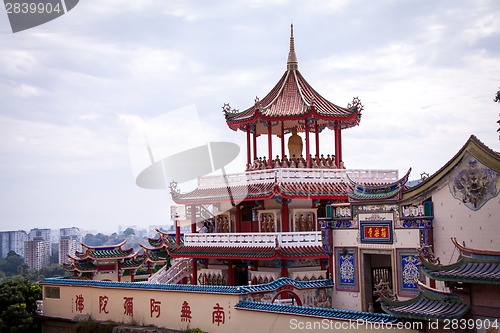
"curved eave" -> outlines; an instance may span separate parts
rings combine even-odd
[[[323,320],[337,320],[353,322],[362,322],[387,323],[395,327],[399,320],[397,317],[391,315],[378,313],[364,312],[349,310],[343,310],[331,308],[312,307],[308,306],[288,305],[243,300],[235,305],[235,309],[281,314],[285,314],[297,316],[323,318]]]
[[[90,273],[95,272],[97,272],[97,267],[94,266],[94,267],[83,268],[79,266],[79,265],[75,263],[70,263],[72,264],[63,264],[63,268],[66,270],[71,272],[76,271],[81,273],[85,273],[90,272]]]
[[[388,184],[372,185],[366,185],[356,182],[350,178],[349,174],[346,173],[346,176],[354,191],[355,192],[366,194],[371,194],[390,193],[395,191],[401,189],[408,180],[409,176],[411,172],[412,168],[410,168],[405,175],[396,181]]]
[[[176,204],[197,204],[227,202],[235,202],[261,200],[267,200],[275,197],[279,197],[289,199],[347,199],[351,189],[347,183],[325,183],[303,182],[285,182],[277,184],[264,184],[269,187],[264,191],[255,194],[250,191],[245,195],[235,195],[231,196],[227,193],[219,193],[227,188],[196,190],[186,194],[178,194],[171,197]],[[203,194],[203,191],[211,192]]]
[[[390,192],[385,193],[367,194],[359,194],[355,192],[351,193],[348,194],[349,199],[353,201],[363,201],[384,200],[390,200],[395,201],[399,199],[400,197],[400,189],[398,188]]]
[[[166,250],[168,246],[168,245],[162,242],[161,246],[155,247],[150,248],[144,245],[140,244],[138,245],[145,251],[146,255],[149,251],[160,250]]]
[[[360,114],[355,106],[348,108],[344,108],[328,101],[312,88],[303,77],[298,70],[287,70],[274,87],[262,100],[258,101],[251,107],[241,112],[229,112],[225,111],[225,118],[228,125],[232,130],[242,129],[247,125],[259,122],[294,121],[304,120],[310,118],[324,121],[326,126],[332,128],[335,121],[340,122],[342,128],[352,127],[358,125],[360,120]]]
[[[450,294],[427,286],[417,280],[419,293],[416,297],[402,301],[389,299],[381,295],[381,304],[382,308],[385,312],[400,318],[423,320],[431,320],[458,319],[463,317],[469,310],[470,306],[465,303],[459,295]]]
[[[270,182],[266,183],[249,185],[242,185],[230,187],[207,188],[201,189],[199,188],[185,194],[175,193],[172,194],[172,200],[177,204],[194,204],[215,203],[225,201],[237,202],[248,200],[267,200],[272,198],[275,194],[275,186],[274,182]]]
[[[126,244],[126,240],[124,240],[120,243],[115,245],[109,245],[93,246],[87,245],[83,243],[81,243],[82,247],[83,247],[90,250],[97,249],[113,248],[117,249],[121,249],[122,246]],[[124,250],[122,251],[127,251],[125,250]]]
[[[481,250],[477,249],[469,248],[462,245],[457,241],[456,237],[452,237],[451,239],[456,248],[460,251],[462,255],[466,256],[475,255],[488,256],[497,257],[499,258],[493,258],[500,261],[500,252],[498,251]]]
[[[491,169],[499,173],[500,173],[500,153],[496,152],[485,145],[476,136],[472,135],[470,137],[464,145],[447,163],[431,176],[415,186],[403,191],[402,198],[402,202],[409,201],[418,197],[429,197],[433,191],[439,188],[439,184],[460,162],[468,151],[474,158]]]
[[[221,246],[212,246],[208,247],[202,246],[187,246],[183,245],[170,248],[169,255],[173,258],[194,258],[198,259],[207,258],[214,258],[226,260],[231,259],[258,260],[270,261],[277,259],[293,260],[314,259],[326,259],[328,256],[322,246],[311,246],[289,247],[276,248],[272,247],[245,247],[237,246],[233,247]]]
[[[450,265],[437,265],[429,263],[428,261],[421,257],[421,261],[423,265],[423,273],[430,278],[441,281],[465,282],[469,283],[488,284],[500,284],[500,262],[496,261],[482,261],[467,257],[463,257],[455,263]]]

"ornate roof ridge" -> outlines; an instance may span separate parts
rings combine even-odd
[[[487,146],[474,135],[472,134],[465,143],[453,157],[438,170],[423,181],[403,192],[403,200],[410,199],[423,193],[423,196],[427,196],[427,191],[431,191],[452,169],[462,161],[467,152],[480,162],[499,173],[500,171],[499,163],[500,159],[500,152],[497,152]]]
[[[294,314],[302,316],[337,319],[344,320],[350,320],[355,321],[359,320],[371,322],[396,323],[400,320],[393,315],[377,313],[356,311],[354,310],[346,310],[331,308],[326,308],[306,306],[291,305],[271,303],[258,302],[243,300],[235,305],[235,309],[281,313]]]
[[[459,295],[449,293],[429,287],[417,280],[419,293],[418,295],[407,300],[392,300],[383,295],[380,296],[382,308],[388,314],[401,318],[433,320],[437,319],[439,320],[455,318],[453,319],[462,318],[468,311],[470,306],[464,302],[463,298]]]
[[[484,250],[470,248],[460,244],[457,240],[456,237],[451,237],[451,240],[457,249],[459,249],[461,253],[461,255],[470,256],[470,254],[474,254],[490,256],[498,256],[499,258],[498,259],[500,260],[500,251]]]
[[[82,242],[81,245],[86,248],[90,250],[90,249],[94,249],[99,250],[97,249],[112,248],[120,248],[127,243],[125,238],[121,243],[114,245],[106,245],[94,246],[88,245]],[[124,251],[126,251],[125,249]]]
[[[169,290],[174,291],[217,293],[226,294],[245,294],[260,291],[273,291],[275,286],[277,290],[281,285],[292,284],[299,289],[325,287],[329,287],[333,286],[333,282],[329,279],[321,280],[301,281],[289,282],[290,278],[279,278],[272,282],[267,284],[251,286],[226,286],[204,285],[169,284],[155,284],[147,283],[125,282],[94,280],[83,280],[63,277],[57,278],[45,278],[39,282],[40,284],[53,285],[69,285],[95,287],[103,287],[125,289],[123,288],[132,289]],[[339,311],[346,311],[344,310],[336,310]],[[381,316],[388,316],[383,314]]]

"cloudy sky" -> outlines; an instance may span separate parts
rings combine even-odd
[[[360,126],[343,132],[343,156],[348,169],[397,169],[401,175],[413,167],[411,179],[419,178],[422,172],[434,173],[455,154],[472,133],[492,149],[499,150],[497,123],[500,106],[492,101],[500,83],[500,1],[428,1],[414,0],[347,1],[314,1],[248,0],[242,1],[82,0],[70,13],[43,25],[13,35],[5,10],[0,8],[0,230],[12,230],[48,227],[56,228],[73,226],[106,232],[117,231],[118,226],[170,224],[169,193],[165,190],[146,190],[135,185],[135,176],[146,162],[128,146],[131,133],[172,111],[187,108],[197,115],[189,118],[179,130],[194,141],[221,140],[243,144],[246,135],[227,129],[220,107],[228,101],[233,108],[244,109],[253,104],[256,96],[263,97],[276,83],[286,68],[290,25],[293,20],[299,70],[314,88],[332,102],[344,107],[357,95],[365,106]],[[321,135],[324,143],[334,139],[330,133]],[[160,148],[152,147],[155,158],[161,158]]]

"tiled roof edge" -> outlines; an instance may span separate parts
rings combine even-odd
[[[324,308],[305,306],[278,304],[248,301],[244,300],[235,305],[235,309],[281,313],[297,315],[332,319],[356,321],[378,322],[389,323],[396,323],[400,320],[393,315],[376,313],[364,312],[349,310],[343,310],[331,308]]]

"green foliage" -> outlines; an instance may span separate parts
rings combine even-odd
[[[87,245],[94,246],[99,246],[103,245],[109,240],[109,236],[105,235],[101,233],[96,234],[98,235],[88,234],[84,237],[84,238],[83,242]]]
[[[17,277],[12,279],[5,279],[0,282],[0,332],[11,333],[21,333],[40,332],[40,327],[39,320],[34,317],[36,308],[36,300],[42,299],[42,291],[39,285],[33,284],[26,279],[21,277]]]
[[[127,237],[134,236],[135,234],[135,230],[131,228],[127,228],[123,233],[123,235]]]
[[[28,272],[29,268],[27,264],[26,264],[21,256],[17,254],[13,251],[10,251],[5,259],[0,259],[0,270],[4,273],[6,277],[10,277],[16,275],[24,275]]]
[[[33,269],[30,269],[21,256],[17,255],[14,251],[10,251],[5,259],[0,259],[0,278],[4,278],[21,277],[28,279],[30,281],[35,282],[48,277],[68,276],[70,275],[61,265],[57,264],[51,264],[42,268],[42,269],[38,271]]]
[[[37,270],[30,269],[24,276],[30,280],[31,281],[36,282],[34,281],[39,281],[45,278],[70,276],[71,274],[62,267],[61,265],[57,264],[50,264],[37,271]]]
[[[198,328],[193,328],[185,330],[186,333],[205,333],[205,332]]]

